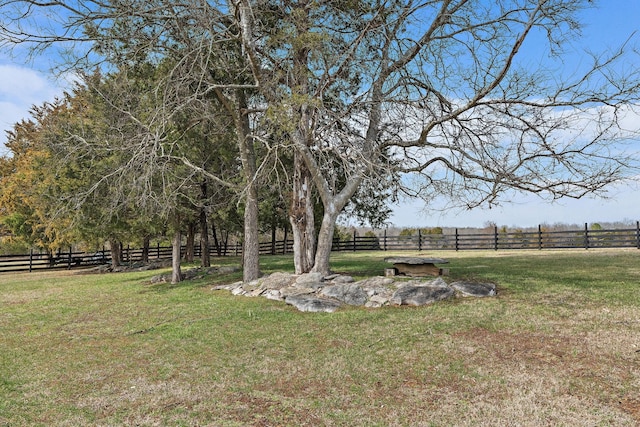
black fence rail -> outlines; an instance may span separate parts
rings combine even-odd
[[[70,249],[66,251],[58,251],[52,254],[32,251],[28,254],[22,255],[0,255],[0,272],[16,272],[45,270],[56,269],[69,269],[83,267],[89,267],[111,263],[111,256],[110,251],[104,250],[93,252],[88,252],[74,251]],[[148,249],[146,258],[149,260],[155,260],[171,258],[172,254],[172,248],[159,245]],[[125,264],[143,260],[145,250],[141,249],[127,247],[122,249],[122,257],[121,262]]]
[[[586,249],[595,248],[640,248],[640,227],[625,229],[601,230],[590,230],[585,223],[585,228],[581,230],[553,231],[546,231],[539,227],[537,231],[529,232],[501,232],[495,229],[492,236],[478,234],[461,236],[456,239],[456,250],[475,249],[492,249],[496,250],[521,249],[571,249],[582,248]]]
[[[106,253],[96,253],[72,252],[72,251],[54,254],[38,253],[32,251],[28,254],[24,255],[0,255],[0,272],[12,272],[31,271],[57,269],[69,269],[84,266],[89,266],[102,264],[110,261],[110,256]]]
[[[587,223],[582,230],[550,231],[539,225],[537,231],[511,231],[501,230],[495,227],[492,232],[479,232],[455,229],[451,232],[439,234],[417,232],[415,235],[387,235],[386,231],[379,236],[358,236],[355,232],[349,240],[334,240],[332,251],[368,251],[372,250],[389,251],[468,250],[563,249],[618,248],[640,248],[640,220],[634,228],[600,230],[602,229],[589,229]],[[0,255],[0,272],[13,272],[79,268],[111,263],[111,252],[103,250],[91,253],[69,251],[59,251],[53,255],[32,252],[25,255]],[[172,247],[157,245],[146,250],[141,249],[123,248],[122,255],[122,263],[130,263],[142,261],[146,257],[149,261],[172,258]],[[281,240],[274,242],[260,242],[259,251],[260,255],[287,254],[293,252],[293,242]],[[209,251],[212,256],[242,256],[242,245],[237,243],[218,247],[210,246]],[[195,258],[200,256],[200,248],[196,247],[194,253]],[[186,254],[186,249],[183,245],[182,254]]]
[[[590,230],[586,225],[583,230],[547,231],[540,226],[537,231],[501,231],[496,226],[492,232],[472,232],[455,229],[452,233],[432,234],[423,234],[419,231],[413,235],[389,235],[385,233],[378,237],[367,236],[363,237],[355,235],[348,241],[334,242],[333,250],[341,251],[349,250],[353,251],[372,250],[394,251],[401,250],[454,250],[458,251],[465,250],[556,249],[582,248],[586,249],[595,248],[635,248],[640,249],[640,227],[637,223],[635,228],[602,230]]]
[[[501,231],[496,226],[492,232],[468,232],[462,233],[456,228],[452,234],[420,234],[409,236],[388,236],[384,234],[378,238],[380,249],[385,250],[481,250],[542,249],[609,248],[635,248],[640,249],[640,221],[635,228],[601,230],[589,229],[586,223],[583,230],[548,231],[539,226],[537,231]],[[370,247],[370,238],[362,238],[355,236],[351,246],[357,250],[362,250],[360,240],[363,242],[362,246]]]
[[[107,249],[95,252],[83,252],[70,250],[64,251],[58,251],[54,254],[32,251],[28,254],[16,255],[0,255],[0,273],[7,272],[17,272],[59,269],[86,268],[111,263],[111,253]],[[151,261],[172,258],[172,247],[157,245],[147,249],[145,258],[145,250],[140,248],[123,247],[121,263],[126,264],[140,262],[145,259]],[[260,244],[260,254],[263,255],[292,253],[293,241],[279,241],[274,244],[267,242]],[[240,243],[220,247],[209,247],[211,256],[242,256],[242,247]],[[200,257],[201,249],[197,246],[194,252],[194,257]],[[183,246],[180,253],[184,256],[187,248]]]

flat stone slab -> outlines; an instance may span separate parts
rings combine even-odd
[[[445,260],[440,258],[434,258],[412,257],[390,257],[384,259],[386,262],[394,264],[420,265],[427,264],[447,264],[449,260]]]
[[[395,269],[389,269],[391,274],[389,275],[403,275],[415,277],[430,275],[437,276],[445,274],[448,274],[448,270],[439,268],[434,264],[445,264],[449,261],[438,258],[413,257],[392,257],[388,258],[385,258],[385,262],[393,263]]]

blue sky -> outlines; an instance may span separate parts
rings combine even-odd
[[[489,209],[458,210],[454,209],[424,212],[421,201],[407,201],[395,207],[390,222],[401,227],[482,227],[489,223],[510,228],[527,227],[534,227],[540,224],[557,224],[611,223],[622,222],[635,224],[640,218],[640,185],[630,184],[610,188],[608,198],[584,198],[579,200],[567,199],[551,202],[530,194],[515,195],[511,202]]]
[[[444,212],[423,212],[421,202],[407,202],[395,207],[391,222],[399,226],[455,226],[459,227],[482,226],[489,221],[508,226],[534,226],[541,223],[568,223],[632,221],[640,220],[640,187],[634,184],[611,187],[608,200],[589,198],[578,200],[563,200],[551,203],[532,195],[514,195],[511,203],[490,209],[475,209],[470,211],[448,210]],[[65,83],[57,81],[48,73],[48,68],[52,66],[46,58],[37,58],[31,65],[14,60],[4,53],[0,53],[0,149],[0,154],[4,154],[5,130],[23,118],[27,118],[30,107],[51,100],[62,92]],[[601,0],[599,9],[590,11],[584,15],[583,37],[572,42],[578,52],[585,45],[596,52],[623,43],[635,31],[640,32],[640,0]],[[563,64],[566,67],[575,67],[580,61],[580,56],[573,56],[571,60],[579,62]],[[636,34],[633,40],[640,49],[640,34]],[[640,119],[636,124],[640,129]]]

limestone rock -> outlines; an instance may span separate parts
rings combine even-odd
[[[353,283],[354,281],[353,277],[352,276],[344,275],[332,275],[335,276],[330,279],[331,275],[324,278],[325,281],[330,281],[335,284]]]
[[[441,277],[439,277],[429,282],[429,286],[436,287],[440,287],[445,288],[450,286],[446,283],[446,281]]]
[[[406,281],[400,282],[398,284],[398,288],[407,287],[407,286],[412,287],[423,287],[444,288],[448,288],[449,286],[443,278],[439,277],[432,280],[418,279],[414,279]]]
[[[365,305],[368,307],[380,307],[389,303],[389,301],[397,287],[394,280],[390,278],[377,276],[379,277],[373,277],[356,282],[355,285],[360,286],[367,295],[368,301]]]
[[[268,289],[261,295],[267,299],[279,301],[285,300],[284,299],[280,291],[281,290],[271,289]]]
[[[307,288],[320,289],[325,285],[323,275],[320,273],[306,273],[297,277],[294,284],[295,287]]]
[[[259,280],[260,282],[260,287],[264,289],[272,289],[279,290],[285,287],[288,287],[294,284],[296,280],[296,276],[288,273],[276,272]]]
[[[386,287],[366,287],[364,288],[363,288],[369,297],[372,298],[375,296],[385,297],[388,299],[391,297],[395,289],[396,288]]]
[[[350,305],[364,305],[367,301],[369,299],[367,293],[359,285],[351,283],[345,284],[338,284],[324,287],[320,292],[320,295],[337,299],[338,300]]]
[[[407,285],[400,288],[395,292],[390,300],[390,303],[396,305],[404,305],[421,306],[452,297],[455,293],[453,289],[448,287],[434,286],[419,286]]]
[[[245,295],[247,294],[247,291],[245,291],[244,287],[240,286],[231,290],[232,295],[236,296]]]
[[[212,290],[226,289],[234,295],[253,297],[260,296],[273,300],[284,301],[301,311],[316,312],[334,312],[344,304],[376,308],[388,305],[405,305],[420,306],[449,298],[457,294],[465,296],[490,296],[496,294],[496,286],[492,284],[460,281],[449,285],[441,276],[434,279],[417,278],[410,280],[396,280],[392,278],[379,276],[355,282],[351,276],[335,274],[324,277],[317,273],[298,275],[286,273],[274,273],[248,283],[238,282],[227,285],[214,286]]]
[[[449,285],[463,296],[483,297],[490,296],[495,296],[497,293],[495,284],[489,283],[472,282],[462,281],[455,282]]]
[[[261,279],[257,279],[246,283],[248,282],[242,283],[241,287],[242,286],[246,290],[253,290],[261,286]]]
[[[298,287],[294,287],[288,287],[280,289],[281,296],[285,298],[291,296],[306,295],[314,293],[316,291],[314,288]]]
[[[327,312],[331,313],[337,310],[341,305],[338,301],[330,299],[317,297],[309,295],[291,295],[285,298],[285,303],[292,305],[302,312]]]
[[[242,287],[244,283],[241,281],[237,282],[225,285],[221,285],[213,287],[212,290],[225,290],[232,291],[237,288],[241,288]]]
[[[260,293],[264,290],[260,288],[259,283],[258,281],[253,281],[249,283],[245,283],[242,287],[246,294],[250,296],[256,296],[255,293],[258,292]]]
[[[373,295],[365,305],[365,307],[372,308],[378,308],[388,304],[391,296],[387,297],[380,295]]]
[[[355,283],[364,288],[379,287],[385,287],[394,284],[394,279],[388,277],[376,276],[377,277],[372,277],[356,282]]]
[[[306,273],[298,276],[295,282],[297,286],[307,287],[306,286],[307,284],[312,283],[318,283],[323,281],[323,275],[320,273]]]
[[[248,291],[246,296],[253,297],[257,297],[262,295],[265,291],[264,289],[258,287],[258,288]]]

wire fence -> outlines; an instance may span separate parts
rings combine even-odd
[[[389,235],[384,230],[380,235],[358,236],[356,231],[349,239],[334,240],[332,251],[369,251],[373,250],[388,251],[465,250],[566,249],[619,248],[633,248],[640,249],[640,220],[633,227],[618,229],[589,229],[586,223],[583,229],[575,230],[549,231],[540,226],[534,231],[509,231],[496,227],[491,231],[471,232],[467,229],[461,230],[456,228],[446,232],[437,233],[417,231],[412,235]],[[57,269],[83,268],[111,263],[111,252],[103,250],[91,253],[74,251],[70,249],[51,254],[32,251],[28,254],[18,255],[0,255],[0,273]],[[122,248],[122,264],[128,264],[145,260],[151,261],[171,258],[172,247],[158,245],[145,249]],[[293,250],[293,242],[289,240],[279,240],[260,243],[260,255],[290,254]],[[210,246],[209,251],[212,256],[242,256],[242,245],[237,243],[220,247]],[[200,249],[197,245],[194,251],[194,257],[200,257]],[[186,254],[186,247],[182,247],[182,254]]]

